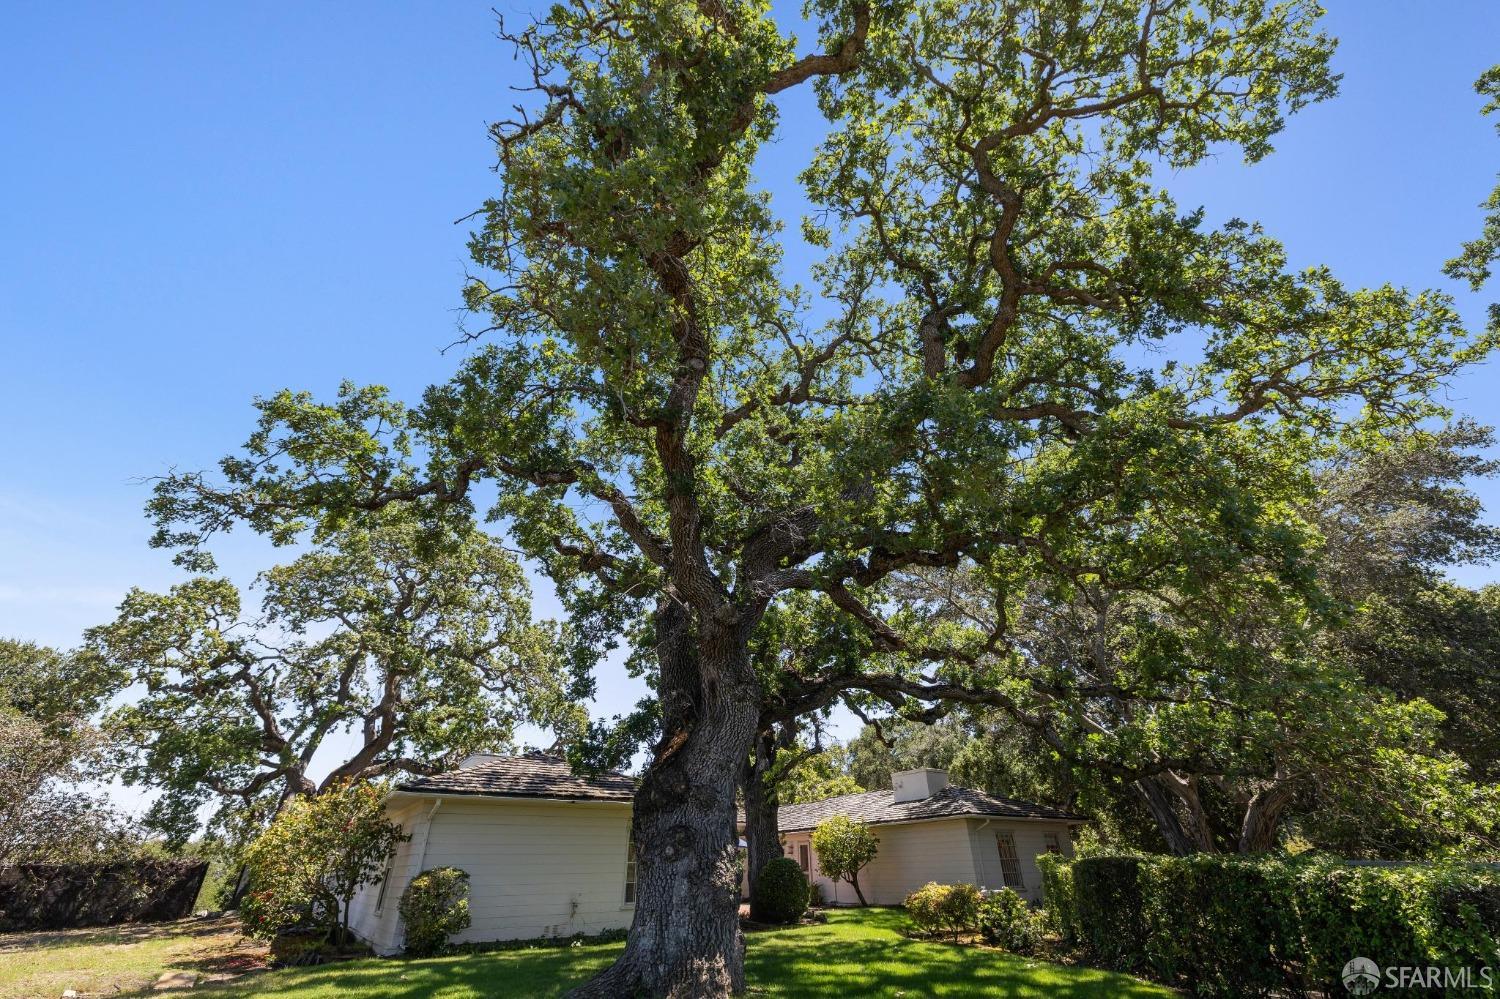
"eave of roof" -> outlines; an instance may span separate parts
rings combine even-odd
[[[500,757],[452,771],[404,782],[396,786],[395,792],[405,795],[591,802],[631,802],[637,784],[633,778],[612,771],[590,776],[576,776],[563,758],[538,753],[517,757]]]
[[[781,807],[778,812],[778,828],[784,832],[799,832],[814,828],[821,822],[835,815],[844,815],[870,825],[886,825],[960,818],[983,818],[1075,824],[1089,821],[1087,816],[1016,799],[999,798],[973,789],[949,786],[926,798],[908,802],[895,803],[889,790],[866,792]]]

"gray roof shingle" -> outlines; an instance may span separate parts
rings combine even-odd
[[[630,801],[636,789],[636,779],[616,772],[605,772],[592,776],[575,776],[565,759],[541,752],[517,757],[498,757],[464,768],[401,783],[396,789],[405,793],[535,798],[561,800]],[[840,814],[871,824],[875,824],[976,815],[1071,822],[1086,821],[1085,816],[1024,801],[993,796],[968,788],[949,786],[924,799],[896,804],[889,789],[835,797],[807,803],[780,806],[777,823],[782,832],[809,830],[828,817]]]
[[[541,753],[532,753],[518,757],[499,757],[456,770],[397,784],[397,790],[414,794],[446,794],[505,797],[519,797],[572,800],[631,801],[637,784],[633,778],[614,772],[605,772],[592,776],[575,776],[564,758]]]
[[[833,815],[841,815],[870,824],[877,824],[975,815],[1029,819],[1051,819],[1064,822],[1086,822],[1087,817],[1066,811],[1019,800],[992,796],[978,790],[948,785],[928,798],[898,804],[893,801],[893,792],[888,789],[841,796],[806,803],[781,806],[778,811],[778,827],[783,832],[809,830]]]

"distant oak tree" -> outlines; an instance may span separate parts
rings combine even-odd
[[[217,802],[216,823],[234,836],[248,834],[290,799],[341,784],[389,775],[434,773],[470,752],[504,746],[523,719],[570,730],[581,720],[567,681],[558,628],[533,621],[525,576],[517,560],[489,536],[468,526],[428,529],[396,508],[334,531],[301,555],[258,576],[259,609],[246,609],[241,589],[223,577],[197,576],[160,594],[131,590],[113,623],[90,630],[88,647],[141,691],[109,716],[109,724],[133,751],[122,766],[125,781],[163,790],[150,813],[152,824],[182,841],[192,834],[204,802]]]

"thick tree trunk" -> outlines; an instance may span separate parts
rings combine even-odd
[[[1217,852],[1212,834],[1195,792],[1186,801],[1182,782],[1173,775],[1159,775],[1136,780],[1135,785],[1155,821],[1171,853],[1181,856],[1202,852]]]
[[[624,952],[611,967],[570,994],[577,999],[648,996],[690,999],[738,994],[744,988],[743,941],[738,921],[739,885],[735,823],[735,792],[758,726],[760,693],[741,633],[696,634],[684,608],[663,600],[656,616],[664,736],[634,798],[633,831],[638,861],[635,913]]]
[[[753,756],[746,762],[743,784],[745,819],[744,834],[747,846],[746,880],[750,893],[752,918],[760,920],[765,915],[757,911],[754,887],[757,878],[768,862],[782,855],[778,823],[779,804],[774,783],[768,780],[769,771],[774,763],[776,750],[773,732],[766,730],[756,736]]]
[[[1247,804],[1241,827],[1238,850],[1243,854],[1263,852],[1274,848],[1281,824],[1282,815],[1294,796],[1296,790],[1290,782],[1279,782],[1256,793]]]

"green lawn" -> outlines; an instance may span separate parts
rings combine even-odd
[[[900,934],[906,918],[900,910],[832,911],[827,924],[749,935],[747,960],[750,994],[805,999],[857,996],[885,997],[974,996],[1057,997],[1064,999],[1093,999],[1172,996],[1170,990],[1121,975],[1024,959],[992,950],[909,940]],[[248,996],[288,999],[430,999],[555,996],[606,966],[623,945],[611,944],[556,949],[544,948],[422,960],[369,960],[256,975],[243,986],[194,990],[221,999]]]
[[[34,999],[60,996],[68,988],[90,996],[126,995],[148,989],[164,971],[192,971],[207,979],[263,966],[264,947],[242,937],[238,921],[230,916],[209,920],[194,920],[73,930],[0,934],[0,999]]]

